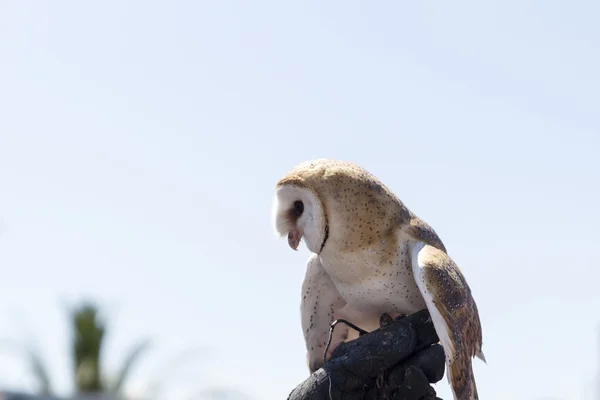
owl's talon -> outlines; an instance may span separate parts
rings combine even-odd
[[[399,320],[407,317],[407,314],[400,313],[395,319],[395,320]]]
[[[387,325],[393,322],[393,320],[391,316],[387,313],[383,313],[380,317],[380,327],[386,326]]]

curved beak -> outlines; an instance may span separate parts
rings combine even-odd
[[[289,245],[293,250],[297,250],[298,247],[301,239],[303,235],[303,231],[301,228],[297,227],[288,233],[288,241]]]

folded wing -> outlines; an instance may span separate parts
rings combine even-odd
[[[476,356],[485,361],[482,351],[482,332],[477,307],[467,283],[459,268],[447,254],[440,249],[417,240],[411,247],[411,257],[413,273],[418,287],[424,298],[437,333],[446,355],[447,376],[453,391],[455,400],[478,400],[478,395],[472,368],[472,359]]]

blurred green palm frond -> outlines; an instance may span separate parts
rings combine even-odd
[[[11,339],[2,339],[0,342],[0,349],[15,353],[20,358],[25,358],[27,364],[32,374],[34,379],[39,384],[39,393],[45,395],[52,395],[52,388],[49,370],[43,359],[42,354],[34,345],[25,345],[21,342]]]
[[[129,354],[124,361],[121,369],[118,374],[114,384],[110,389],[111,392],[116,393],[121,393],[123,389],[123,385],[127,378],[133,366],[144,352],[149,348],[150,344],[150,340],[144,340],[132,349]]]
[[[48,368],[43,359],[39,350],[32,348],[28,348],[26,351],[28,352],[30,367],[35,379],[39,385],[39,390],[41,394],[46,395],[52,395],[52,389],[51,380]]]

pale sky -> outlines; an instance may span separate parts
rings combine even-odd
[[[167,360],[185,349],[198,349],[200,359],[169,374],[161,399],[179,400],[195,390],[215,385],[232,387],[258,400],[281,400],[308,375],[299,315],[300,288],[309,254],[303,244],[297,253],[273,234],[270,206],[275,182],[299,161],[324,157],[356,161],[383,180],[420,217],[432,225],[467,278],[479,307],[487,365],[474,361],[480,396],[484,400],[591,399],[595,394],[594,379],[600,365],[600,267],[598,259],[600,212],[600,3],[592,1],[419,2],[133,1],[3,1],[0,11],[0,339],[34,340],[43,350],[60,393],[71,390],[65,304],[89,296],[103,303],[114,326],[107,339],[107,370],[113,371],[135,340],[151,335],[157,342],[132,376],[130,391],[141,393]],[[23,362],[7,351],[0,352],[0,388],[33,389]],[[436,387],[441,398],[451,399],[446,377]]]

